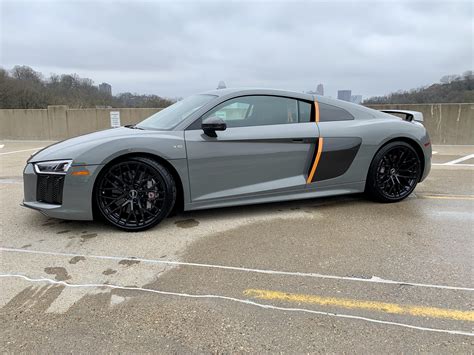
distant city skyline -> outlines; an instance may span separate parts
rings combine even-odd
[[[108,95],[112,95],[112,86],[109,84],[104,82],[100,84],[99,84],[98,88],[100,92],[104,93]]]
[[[306,93],[310,94],[324,96],[324,86],[321,82],[320,84],[318,84],[315,91],[314,91],[311,90]]]
[[[346,90],[338,90],[337,95],[337,99],[346,101],[350,102],[351,101],[352,91],[350,90],[344,89]]]
[[[347,90],[338,90],[337,93],[336,97],[339,99],[350,102],[358,104],[361,104],[363,100],[363,96],[359,94],[352,95],[352,90],[345,89]],[[321,84],[318,84],[315,91],[311,90],[307,91],[308,94],[323,96],[325,96],[324,83],[319,83]],[[325,95],[329,98],[333,96],[327,95]]]
[[[322,83],[320,83],[319,85],[318,83],[316,90],[316,94],[323,96],[324,96],[324,87]]]
[[[216,89],[225,89],[227,87],[224,81],[221,80],[221,82],[220,80]]]

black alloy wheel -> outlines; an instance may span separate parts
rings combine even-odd
[[[374,199],[384,202],[394,202],[401,201],[412,193],[420,179],[421,173],[421,163],[420,158],[414,148],[410,145],[404,142],[393,142],[381,148],[374,158],[370,167],[367,182],[366,190]]]
[[[121,229],[128,231],[141,231],[152,227],[157,224],[169,214],[173,207],[176,199],[176,186],[173,178],[166,168],[152,159],[141,157],[132,157],[109,166],[99,175],[95,189],[95,201],[98,209],[107,222]]]

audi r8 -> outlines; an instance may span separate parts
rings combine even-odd
[[[431,150],[430,139],[419,112],[396,110],[379,111],[348,102],[301,93],[266,89],[224,89],[191,96],[175,103],[137,124],[97,132],[69,139],[52,145],[30,156],[24,171],[24,206],[38,210],[50,217],[74,220],[89,220],[100,218],[117,227],[129,231],[141,231],[156,225],[176,209],[191,210],[300,199],[364,192],[373,199],[383,202],[396,202],[405,199],[428,174],[431,166]]]

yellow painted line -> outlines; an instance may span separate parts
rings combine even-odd
[[[338,307],[349,309],[360,309],[395,314],[405,314],[415,316],[435,318],[443,318],[466,321],[474,321],[474,311],[465,311],[450,309],[410,305],[404,305],[374,301],[367,301],[351,299],[324,297],[314,295],[298,294],[267,290],[253,289],[248,289],[243,292],[247,296],[254,298],[266,300],[273,300],[302,303]]]
[[[426,195],[420,194],[422,195],[416,195],[417,197],[427,199],[440,199],[459,200],[474,200],[474,195]]]

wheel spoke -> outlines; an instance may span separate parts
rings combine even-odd
[[[105,208],[107,208],[114,204],[123,198],[122,196],[119,197],[113,200],[107,204],[106,203]]]
[[[130,218],[133,210],[132,209],[131,207],[133,202],[128,203],[130,204],[129,208],[126,210],[128,210],[127,217],[125,221],[125,225],[127,225]]]
[[[112,181],[107,177],[106,178],[106,179],[114,188],[119,189],[121,188],[116,184],[116,183]]]
[[[144,223],[145,221],[145,216],[143,211],[143,207],[140,201],[141,200],[138,200],[138,204],[139,210],[141,217],[141,219]]]
[[[110,211],[110,214],[112,214],[120,208],[122,208],[122,205],[117,205],[117,207]]]
[[[396,176],[399,177],[407,179],[414,179],[416,178],[416,174],[407,175],[403,175],[399,174]]]

